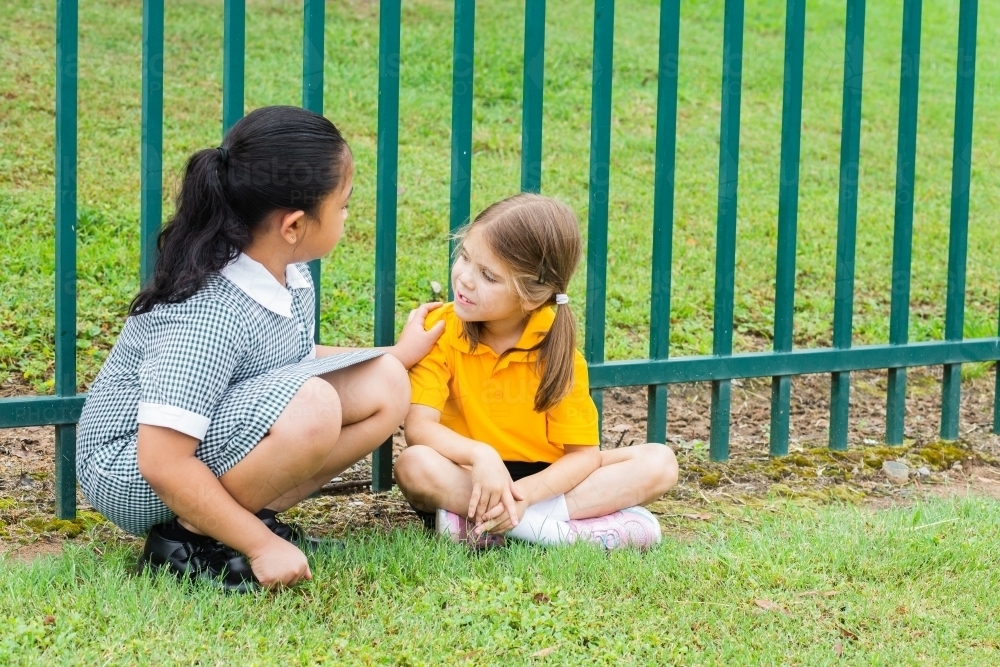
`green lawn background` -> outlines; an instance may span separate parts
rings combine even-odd
[[[82,388],[92,379],[122,325],[128,302],[138,288],[139,137],[141,106],[141,5],[123,0],[100,0],[80,5],[79,180],[79,369]],[[0,7],[0,246],[5,275],[0,284],[0,376],[42,392],[52,387],[54,1],[10,0]],[[658,27],[658,2],[633,0],[616,6],[610,219],[607,354],[610,359],[641,358],[647,352]],[[403,4],[400,135],[397,317],[430,295],[429,281],[447,279],[452,4],[442,0],[409,0]],[[711,346],[723,2],[682,3],[671,345],[673,354],[709,353]],[[327,6],[325,111],[350,140],[357,162],[356,189],[345,239],[323,267],[323,342],[364,345],[372,340],[378,3],[354,0]],[[783,3],[750,0],[746,7],[735,319],[737,350],[761,349],[769,344],[773,310],[784,23]],[[808,2],[795,338],[797,346],[830,344],[835,258],[844,26],[844,2]],[[857,254],[855,342],[886,342],[888,329],[902,2],[868,3]],[[923,341],[942,337],[946,282],[958,3],[924,2],[910,338]],[[519,189],[523,1],[492,0],[477,7],[472,212]],[[562,198],[586,221],[593,4],[575,1],[548,4],[542,192]],[[166,30],[164,163],[168,215],[182,165],[192,150],[217,144],[221,134],[222,4],[205,0],[167,2]],[[985,0],[980,6],[965,335],[993,336],[997,330],[1000,243],[998,163],[1000,137],[1000,0]],[[301,103],[301,3],[248,0],[246,106]],[[570,291],[575,309],[582,318],[585,280],[581,269]]]

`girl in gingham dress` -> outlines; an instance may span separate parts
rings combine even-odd
[[[311,495],[326,482],[369,453],[394,432],[405,415],[411,398],[406,370],[424,356],[440,334],[441,326],[425,332],[424,320],[433,303],[414,311],[396,346],[385,349],[351,349],[314,345],[314,292],[307,262],[329,253],[340,239],[352,190],[353,162],[347,143],[328,119],[295,107],[267,107],[252,112],[232,127],[220,147],[198,151],[188,161],[174,217],[161,231],[153,280],[135,297],[122,333],[90,390],[79,425],[78,477],[85,496],[104,515],[128,532],[148,535],[139,568],[163,569],[239,591],[293,584],[312,577],[303,551],[324,545],[274,516]]]

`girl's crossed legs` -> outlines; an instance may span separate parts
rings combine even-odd
[[[567,508],[571,519],[585,519],[607,515],[625,508],[648,503],[660,497],[676,484],[678,476],[678,466],[672,450],[664,445],[649,443],[600,452],[601,466],[576,487],[565,493]],[[408,447],[398,458],[394,467],[396,479],[407,498],[417,509],[432,512],[440,507],[463,517],[467,513],[472,492],[472,476],[470,470],[453,462],[427,446],[414,445]]]

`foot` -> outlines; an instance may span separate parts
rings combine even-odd
[[[191,533],[178,524],[177,518],[172,521],[154,526],[147,537],[138,565],[140,574],[147,569],[154,572],[164,569],[179,577],[194,580],[202,580],[227,592],[244,593],[259,589],[260,585],[245,558],[236,551],[209,537]]]
[[[264,509],[255,514],[272,533],[293,544],[304,552],[311,553],[344,549],[344,544],[339,540],[319,538],[314,538],[303,531],[299,526],[282,522],[276,518],[276,511]]]
[[[569,542],[582,541],[594,543],[608,550],[627,547],[633,547],[642,550],[649,549],[661,541],[661,530],[658,520],[645,507],[635,506],[601,517],[569,521],[570,533]]]
[[[436,513],[435,529],[438,534],[446,536],[453,542],[467,544],[470,548],[483,549],[502,546],[506,543],[503,535],[484,533],[476,537],[472,532],[473,524],[470,520],[443,509],[438,509]]]

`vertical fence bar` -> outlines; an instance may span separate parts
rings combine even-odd
[[[918,104],[922,0],[905,0],[903,15],[896,181],[891,307],[889,341],[894,345],[907,344],[911,273],[912,235]],[[888,369],[888,381],[885,443],[892,445],[902,445],[904,440],[906,381],[906,368]]]
[[[156,242],[162,219],[162,168],[163,80],[164,0],[143,0],[143,58],[141,142],[140,279],[141,285],[145,285],[152,277],[156,259]]]
[[[400,39],[401,0],[383,0],[380,5],[378,121],[377,160],[375,279],[375,307],[374,342],[376,346],[391,346],[394,341],[398,151]],[[392,487],[392,442],[391,437],[373,453],[372,461],[373,467],[372,490],[387,491]]]
[[[587,274],[585,348],[585,360],[591,364],[603,362],[604,354],[609,196],[612,99],[613,38],[614,32],[614,0],[595,0],[594,39],[592,78],[592,98],[587,255]],[[591,393],[602,419],[603,409],[603,391],[594,389]]]
[[[660,22],[654,191],[652,267],[650,325],[650,359],[666,359],[669,355],[672,251],[676,150],[677,91],[679,56],[680,0],[663,0],[660,9]],[[666,443],[668,385],[652,385],[648,387],[647,408],[647,442]]]
[[[995,365],[995,383],[994,406],[994,412],[993,433],[999,435],[1000,435],[1000,360],[998,360]],[[1000,337],[1000,317],[998,317],[998,337]]]
[[[732,351],[737,209],[740,115],[742,76],[744,7],[743,0],[726,0],[725,6],[719,168],[716,262],[713,327],[713,355],[728,356]],[[710,414],[710,459],[714,461],[728,460],[730,416],[730,380],[713,381]]]
[[[76,252],[77,198],[77,102],[78,68],[78,0],[59,0],[57,5],[56,50],[55,193],[55,393],[59,396],[76,396],[76,297],[77,291]],[[76,424],[55,426],[55,511],[58,518],[71,519],[76,515]]]
[[[521,172],[521,190],[528,192],[541,192],[544,63],[546,0],[526,0],[525,19],[522,137]]]
[[[469,220],[471,205],[472,116],[473,110],[475,0],[455,0],[452,103],[451,181],[450,200],[450,230],[453,234]],[[454,240],[451,236],[449,243],[449,268],[453,260]],[[449,299],[453,296],[449,279]]]
[[[960,5],[953,164],[945,337],[946,341],[963,339],[970,182],[971,170],[978,0],[963,0]],[[956,440],[959,434],[961,386],[961,364],[944,365],[942,408],[940,435],[944,440]]]
[[[302,107],[317,114],[323,114],[325,19],[325,0],[304,0]],[[320,339],[320,303],[321,281],[321,261],[317,259],[309,262],[309,266],[314,288],[314,341],[318,343]]]
[[[847,7],[845,47],[838,213],[838,225],[833,334],[833,347],[843,349],[851,348],[852,337],[856,234],[863,70],[865,11],[865,0],[848,0]],[[832,373],[829,445],[831,449],[842,450],[847,448],[849,415],[850,374],[845,372]]]
[[[224,136],[228,129],[244,115],[245,28],[245,0],[224,0],[224,42],[223,103],[222,116]]]
[[[805,0],[788,0],[786,4],[783,101],[775,292],[775,312],[773,349],[778,353],[792,350],[793,334],[797,236],[797,212],[799,185],[805,20],[806,9]],[[781,456],[788,454],[790,416],[791,376],[772,377],[770,437],[770,455]]]

